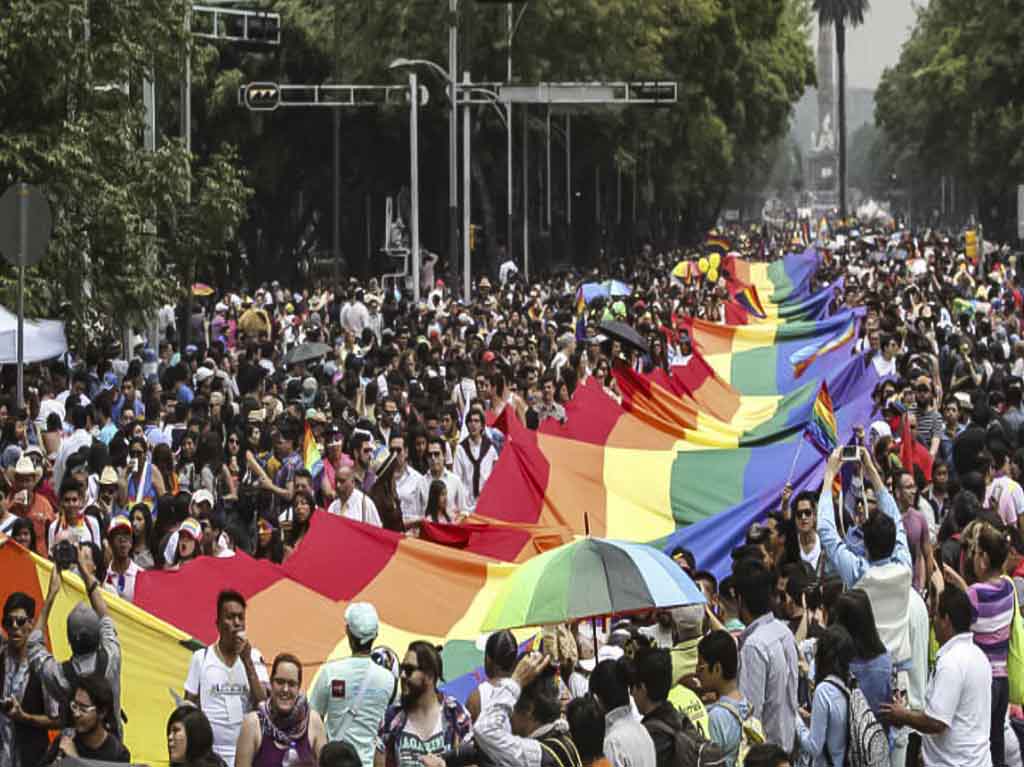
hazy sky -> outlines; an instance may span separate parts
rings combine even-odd
[[[914,8],[927,0],[871,0],[869,12],[862,26],[847,32],[847,69],[849,86],[874,89],[877,85],[883,70],[897,62],[901,45],[907,38],[916,18]],[[816,43],[817,33],[815,28],[814,39]]]

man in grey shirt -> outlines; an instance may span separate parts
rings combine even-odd
[[[62,572],[55,566],[52,571],[47,597],[27,644],[28,659],[33,672],[39,675],[47,693],[61,704],[64,711],[69,704],[78,677],[101,672],[111,686],[114,700],[112,713],[117,729],[116,735],[121,738],[123,733],[120,694],[121,650],[116,630],[103,596],[103,589],[96,577],[87,549],[81,546],[78,550],[78,571],[82,578],[91,607],[78,602],[67,617],[67,637],[72,650],[72,657],[65,663],[58,663],[46,646],[43,631],[47,626],[54,603],[61,588]]]
[[[798,708],[798,659],[795,639],[787,626],[775,618],[771,610],[772,591],[774,579],[762,563],[755,560],[743,560],[736,565],[735,576],[739,615],[746,627],[739,640],[739,669],[738,678],[740,691],[752,707],[753,716],[762,722],[767,740],[791,751],[795,743]]]

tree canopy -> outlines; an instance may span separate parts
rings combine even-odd
[[[1024,178],[1024,44],[1024,18],[1012,6],[991,0],[933,0],[918,13],[918,20],[896,66],[884,72],[876,97],[876,119],[896,149],[913,160],[914,171],[926,179],[938,174],[954,174],[977,195],[995,195]]]

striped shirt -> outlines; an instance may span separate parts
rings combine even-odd
[[[974,620],[971,626],[975,643],[984,653],[991,664],[993,678],[1007,677],[1007,662],[1014,601],[1012,582],[1004,578],[997,584],[982,582],[972,584],[967,591],[974,613]]]

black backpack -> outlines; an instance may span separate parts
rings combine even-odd
[[[643,723],[650,730],[655,730],[672,737],[674,741],[674,753],[672,763],[673,767],[723,767],[726,763],[726,755],[723,749],[717,744],[703,737],[699,730],[686,718],[683,729],[678,730],[659,720],[653,720]]]
[[[542,767],[582,767],[582,761],[574,742],[568,733],[552,733],[537,741],[540,745],[542,750],[541,763]]]

